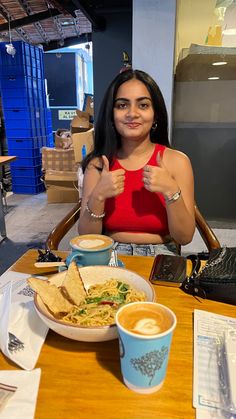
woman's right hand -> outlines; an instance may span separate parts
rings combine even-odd
[[[103,168],[101,173],[100,178],[96,186],[96,194],[97,194],[105,200],[105,199],[117,196],[123,192],[124,190],[125,174],[125,170],[123,169],[118,169],[113,171],[109,171],[109,162],[106,156],[104,154],[102,157],[103,164]]]
[[[87,210],[87,205],[91,212],[95,214],[100,215],[104,213],[106,199],[114,197],[120,194],[124,191],[125,173],[125,169],[120,169],[113,171],[109,171],[109,162],[106,156],[103,155],[101,158],[94,159],[86,169],[83,182],[83,191],[80,215],[79,224],[79,234],[84,234],[93,233],[102,234],[102,218],[92,218]],[[102,171],[100,168],[103,162]]]

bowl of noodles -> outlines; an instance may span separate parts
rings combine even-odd
[[[32,278],[33,284],[29,282],[30,286],[35,290],[35,295],[34,300],[36,312],[41,319],[50,329],[63,336],[74,340],[91,342],[95,342],[111,340],[118,337],[117,329],[115,323],[115,315],[119,307],[125,304],[136,301],[155,301],[155,292],[153,286],[139,274],[124,268],[105,266],[89,266],[80,268],[76,267],[72,275],[68,278],[69,267],[68,271],[64,271],[54,275],[47,281],[38,279],[39,289],[34,284],[37,278]],[[65,299],[66,305],[65,309],[55,308],[61,297],[61,293]],[[77,274],[82,284],[83,289],[81,294],[80,285],[76,283],[77,278]],[[50,296],[48,301],[45,295],[49,292]],[[45,288],[41,291],[41,284]]]

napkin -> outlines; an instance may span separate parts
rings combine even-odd
[[[44,324],[35,311],[34,306],[33,297],[34,293],[28,285],[26,279],[30,276],[27,274],[23,274],[9,271],[0,277],[0,282],[1,286],[0,291],[0,348],[7,357],[22,368],[26,370],[32,370],[35,366],[48,331],[48,327]],[[24,349],[13,352],[8,351],[8,333],[10,332],[14,334],[24,343]]]
[[[8,385],[17,387],[16,391],[3,408],[0,413],[0,419],[33,419],[35,411],[37,397],[41,373],[41,369],[36,369],[32,371],[0,371],[0,382]]]

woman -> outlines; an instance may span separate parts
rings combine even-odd
[[[98,233],[103,233],[110,236],[114,239],[118,253],[150,255],[161,253],[175,253],[177,249],[175,243],[183,245],[191,242],[195,228],[194,205],[194,183],[191,165],[187,156],[181,152],[171,149],[169,145],[167,115],[165,104],[159,88],[153,79],[146,73],[142,71],[129,69],[116,77],[109,86],[102,102],[95,129],[95,144],[94,151],[87,156],[82,164],[84,172],[83,194],[79,228],[79,234]]]

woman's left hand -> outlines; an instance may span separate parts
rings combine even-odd
[[[162,193],[167,202],[166,207],[166,211],[167,215],[169,232],[171,237],[178,243],[182,245],[189,243],[192,239],[195,229],[194,202],[194,182],[192,169],[190,160],[187,156],[179,151],[171,149],[165,149],[164,159],[157,153],[157,166],[146,165],[143,171],[143,178],[144,186],[148,191]],[[175,201],[170,200],[177,191],[181,191],[181,196]]]
[[[169,172],[164,163],[158,151],[157,158],[157,162],[158,166],[146,165],[143,170],[143,180],[144,186],[148,191],[152,192],[156,192],[163,193],[164,196],[168,196],[170,192],[174,193],[178,190],[178,186],[176,182]]]

